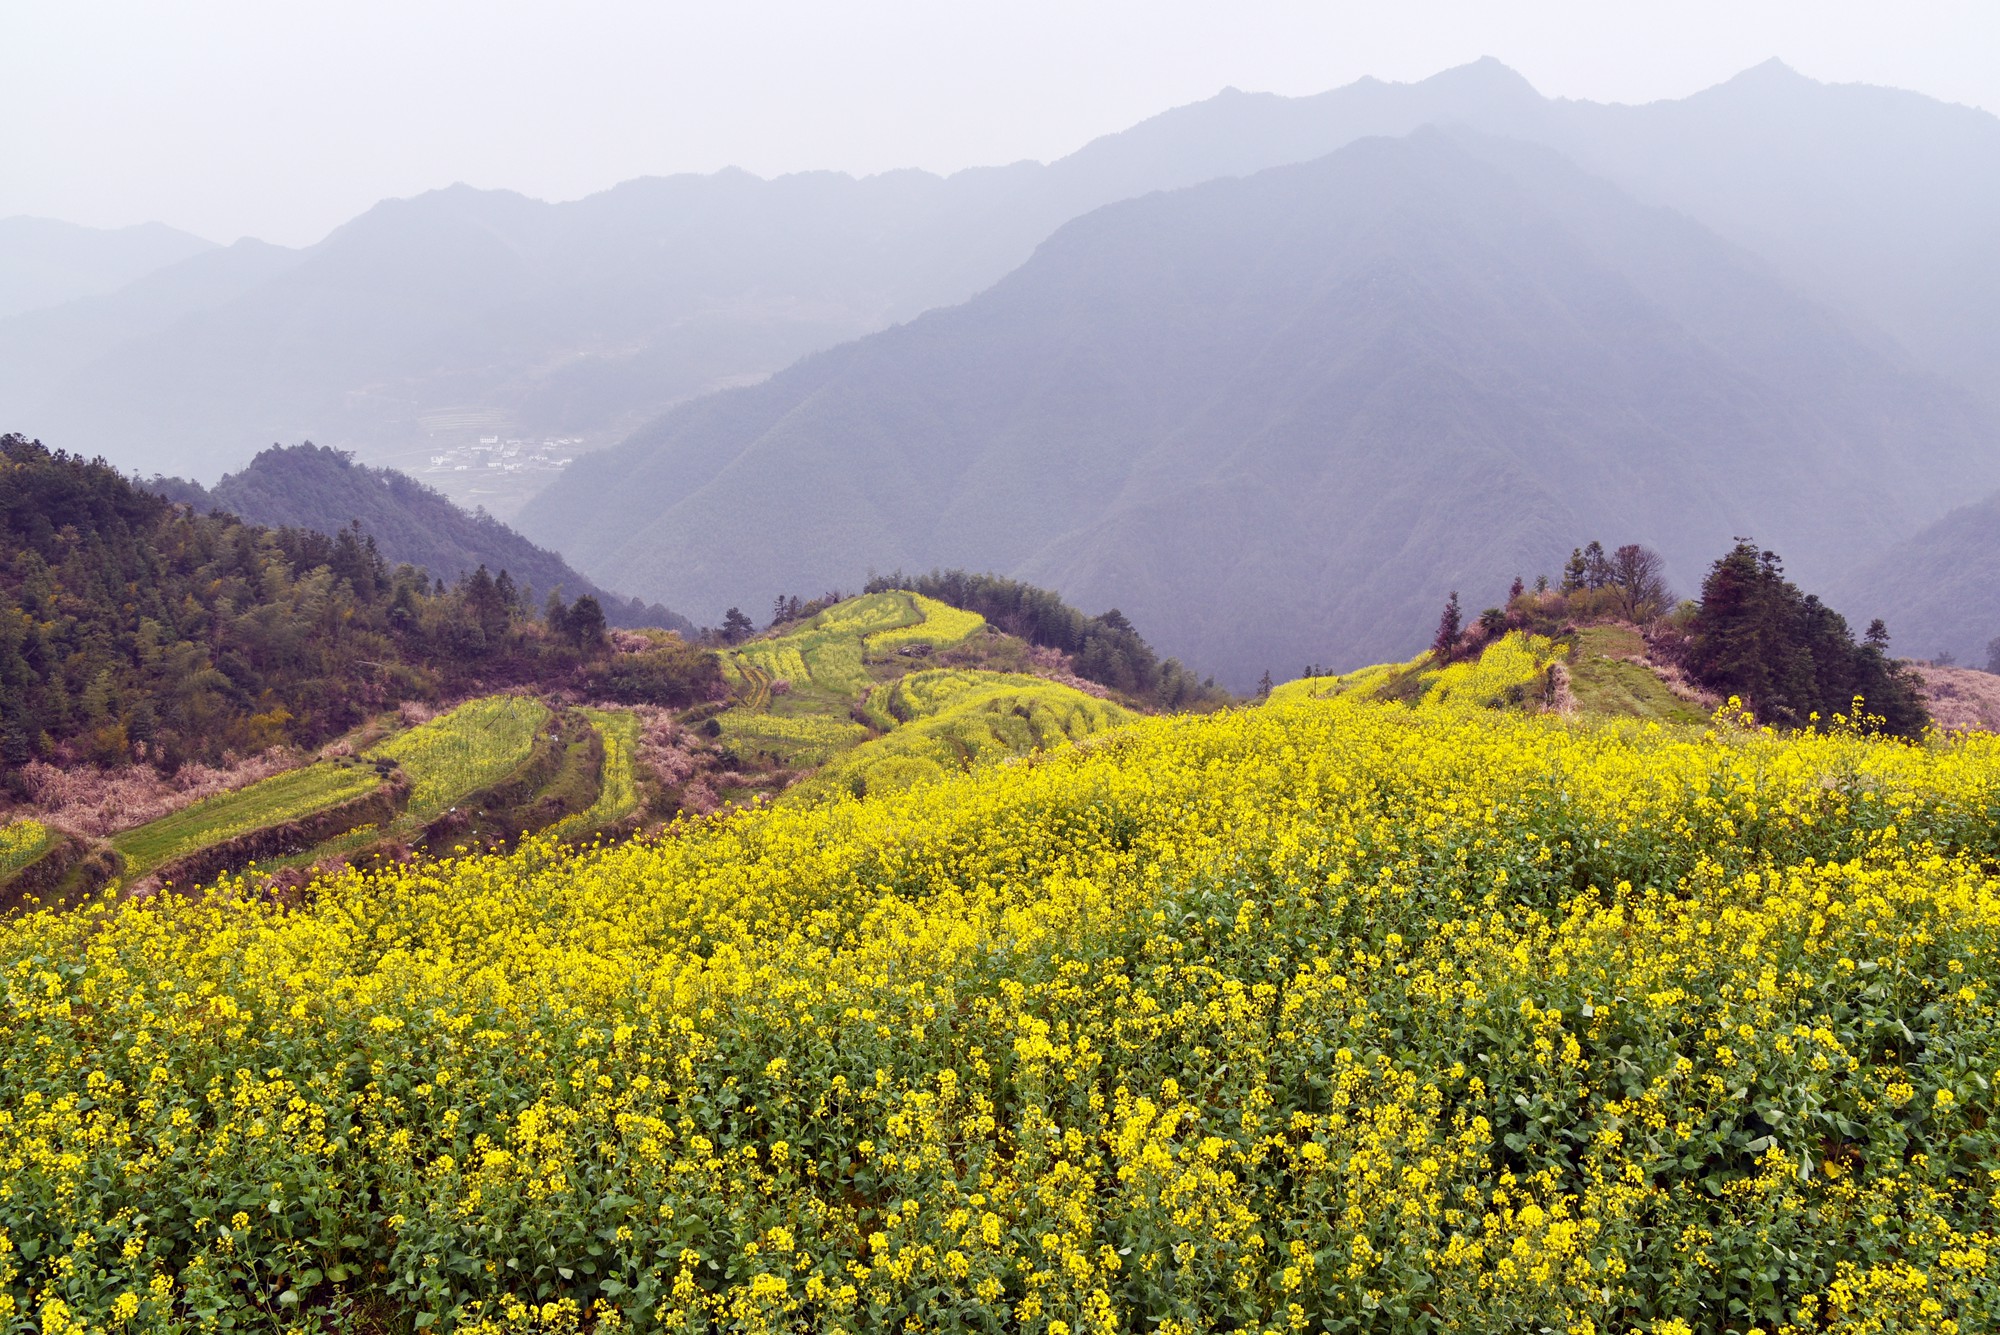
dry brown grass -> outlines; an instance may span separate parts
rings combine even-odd
[[[2000,676],[1968,668],[1914,664],[1913,668],[1920,681],[1924,702],[1938,728],[1949,731],[2000,731]]]
[[[156,820],[210,796],[243,787],[302,764],[306,758],[289,748],[275,748],[223,767],[188,763],[170,777],[150,765],[132,765],[110,771],[84,766],[63,768],[43,762],[31,762],[22,770],[35,816],[48,824],[78,834],[100,837]]]

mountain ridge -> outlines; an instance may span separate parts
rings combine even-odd
[[[489,514],[465,511],[439,492],[404,474],[357,463],[343,452],[308,444],[273,447],[259,453],[243,470],[225,476],[211,489],[180,479],[155,478],[148,488],[184,503],[222,509],[247,522],[269,528],[304,528],[335,536],[352,523],[360,524],[389,564],[409,564],[425,570],[433,579],[452,584],[483,566],[494,577],[506,572],[517,586],[540,597],[560,592],[568,601],[587,595],[597,599],[611,626],[665,628],[692,635],[693,624],[664,607],[610,593],[571,568],[559,554],[538,547]]]
[[[1874,353],[1834,315],[1789,291],[1730,243],[1590,177],[1548,150],[1431,129],[1402,140],[1365,139],[1319,161],[1115,203],[1057,230],[1029,262],[977,298],[805,360],[761,385],[687,404],[619,447],[586,458],[520,516],[526,532],[656,595],[700,609],[781,575],[840,584],[867,566],[969,565],[1048,584],[1084,606],[1117,605],[1149,626],[1163,649],[1236,685],[1291,659],[1398,657],[1424,634],[1451,573],[1554,566],[1581,529],[1628,531],[1663,550],[1688,582],[1739,527],[1755,524],[1815,579],[1857,542],[1887,543],[1945,510],[1966,476],[1984,476],[1987,423],[1963,395]],[[1215,612],[1219,605],[1299,607],[1289,568],[1350,540],[1300,509],[1310,488],[1369,544],[1428,551],[1441,570],[1385,601],[1318,595],[1315,638],[1272,639]],[[1919,451],[1907,474],[1883,479],[1873,469],[1888,442]],[[1320,573],[1351,588],[1360,576],[1353,551]],[[1208,532],[1207,544],[1147,542],[1152,531]],[[1286,546],[1271,535],[1272,505],[1288,513]],[[1747,442],[1769,457],[1741,477]],[[1838,523],[1814,517],[1837,494]]]
[[[1232,92],[1164,112],[1049,163],[973,168],[944,177],[908,170],[858,178],[816,171],[763,180],[741,171],[640,179],[561,205],[461,186],[371,208],[267,283],[106,349],[108,335],[70,340],[12,383],[21,425],[143,467],[212,477],[272,438],[311,438],[361,450],[373,463],[423,444],[417,421],[444,405],[476,404],[550,434],[616,439],[687,397],[770,373],[809,353],[976,294],[1024,260],[1062,222],[1117,199],[1320,156],[1358,138],[1444,122],[1545,143],[1646,201],[1669,204],[1760,255],[1803,290],[1980,394],[2000,383],[2000,268],[1977,245],[1999,228],[2000,119],[1894,90],[1744,76],[1687,98],[1629,107],[1543,98],[1516,73],[1489,59],[1403,85],[1368,79],[1304,98]],[[414,230],[385,253],[360,244],[372,232],[406,224]],[[0,349],[35,343],[29,331],[0,319]],[[1824,114],[1842,133],[1820,136],[1798,126]],[[421,300],[452,272],[451,302]]]

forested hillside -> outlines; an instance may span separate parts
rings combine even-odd
[[[331,536],[358,522],[388,563],[416,565],[438,579],[453,583],[481,567],[508,572],[527,603],[539,605],[546,596],[560,593],[568,602],[587,594],[598,600],[610,625],[631,627],[654,626],[692,633],[693,625],[668,609],[609,593],[570,568],[558,554],[539,548],[491,516],[465,511],[445,496],[400,472],[358,464],[350,453],[308,444],[265,449],[240,471],[227,474],[210,489],[184,479],[154,478],[149,489],[201,508],[217,507],[262,526],[313,529]]]
[[[605,618],[587,594],[546,625],[521,599],[512,576],[480,568],[446,589],[412,566],[391,566],[366,535],[255,526],[226,515],[202,515],[140,488],[112,468],[9,435],[0,439],[0,768],[11,784],[29,759],[118,765],[141,759],[163,767],[327,739],[398,700],[439,698],[497,684],[584,680],[603,658]],[[670,636],[643,655],[623,655],[647,671],[628,673],[650,703],[688,703],[720,685],[714,661]]]
[[[1966,486],[2000,481],[1990,422],[1969,398],[1882,353],[1708,231],[1630,197],[1543,150],[1430,130],[1401,140],[1369,139],[1317,162],[1113,205],[1064,228],[1025,266],[974,301],[806,360],[764,384],[687,404],[614,450],[585,458],[517,521],[588,571],[706,620],[776,584],[838,585],[865,570],[958,564],[1030,579],[1085,607],[1120,606],[1166,651],[1243,689],[1266,668],[1400,658],[1425,641],[1434,609],[1451,587],[1490,598],[1513,572],[1554,570],[1576,531],[1621,530],[1660,550],[1687,587],[1736,533],[1757,532],[1816,584],[1841,564],[1942,514]]]

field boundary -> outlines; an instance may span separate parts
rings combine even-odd
[[[245,832],[169,861],[126,889],[128,893],[170,888],[183,893],[222,876],[268,858],[282,858],[310,852],[315,846],[362,826],[391,821],[408,802],[412,785],[408,776],[398,769],[390,778],[367,793],[306,816]]]

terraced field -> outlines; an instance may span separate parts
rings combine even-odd
[[[47,827],[34,819],[14,821],[0,827],[0,883],[40,858],[54,844],[56,837]]]
[[[890,708],[904,723],[886,736],[863,744],[828,764],[808,791],[813,795],[848,793],[859,796],[897,790],[985,764],[1077,740],[1129,723],[1136,717],[1122,707],[1064,685],[1032,676],[941,669],[907,676],[890,691]]]
[[[376,746],[367,755],[395,761],[412,779],[412,790],[402,824],[419,825],[439,815],[458,798],[496,782],[526,758],[538,731],[551,715],[543,702],[526,696],[500,695],[476,699]]]
[[[891,591],[849,599],[821,613],[785,635],[744,644],[725,656],[726,674],[738,685],[740,701],[748,708],[759,709],[772,705],[769,688],[774,681],[785,681],[791,693],[823,696],[849,702],[863,694],[873,681],[866,662],[918,645],[940,649],[961,643],[985,626],[984,618],[915,593]]]
[[[844,601],[781,636],[745,644],[729,654],[728,674],[737,687],[738,704],[715,719],[721,738],[741,757],[823,772],[799,793],[806,800],[832,792],[902,786],[999,757],[1016,755],[1101,730],[1131,717],[1127,711],[1043,678],[971,668],[923,669],[923,653],[960,646],[987,627],[984,618],[919,594],[893,590]]]
[[[549,832],[567,839],[605,828],[629,817],[641,804],[636,757],[640,736],[639,718],[628,710],[584,709],[603,746],[600,792],[594,804],[587,810],[557,823]]]
[[[297,819],[369,792],[383,781],[373,767],[356,761],[320,762],[283,773],[235,791],[211,797],[157,820],[111,836],[110,844],[124,859],[124,879],[129,883],[178,858],[257,829]]]

